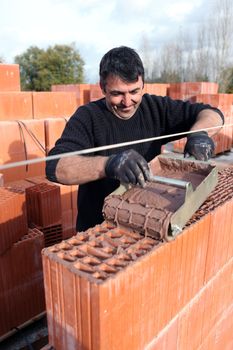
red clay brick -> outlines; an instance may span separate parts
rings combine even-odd
[[[74,113],[77,108],[77,104],[76,95],[74,92],[32,92],[33,104],[33,119],[42,119],[54,117],[70,117]]]
[[[183,82],[181,83],[170,83],[169,90],[169,97],[177,99],[175,98],[187,99],[191,97],[192,96],[200,94],[217,94],[218,90],[218,85],[217,83],[207,82]]]
[[[1,188],[4,184],[4,178],[3,174],[0,173],[0,186]]]
[[[103,98],[104,96],[100,87],[99,84],[90,84],[90,101],[93,101]]]
[[[144,86],[143,92],[145,93],[152,94],[160,96],[167,96],[168,92],[168,88],[170,85],[170,84],[152,83],[145,83]]]
[[[90,84],[63,84],[59,85],[52,85],[52,91],[68,91],[75,92],[76,94],[77,101],[77,105],[80,106],[82,105],[90,102]]]
[[[28,230],[27,220],[26,207],[25,194],[12,188],[0,187],[0,255],[4,253],[11,247],[13,243],[17,242],[20,238],[26,234]]]
[[[154,340],[170,321],[179,315],[178,343],[177,350],[195,349],[195,345],[200,345],[232,301],[232,281],[230,277],[232,270],[232,258],[218,269],[205,281],[205,263],[211,231],[211,213],[216,213],[221,206],[232,205],[232,191],[221,186],[221,178],[218,186],[205,206],[202,206],[180,235],[171,243],[159,243],[154,239],[124,229],[111,227],[106,222],[43,251],[43,257],[49,330],[49,341],[57,350],[66,348],[68,350],[78,347],[92,349],[143,349]],[[231,170],[224,170],[219,177],[229,177]],[[172,265],[173,256],[181,262]],[[211,201],[217,193],[219,201]],[[68,280],[69,290],[63,287]],[[215,255],[208,262],[214,264]],[[228,237],[229,233],[221,232]],[[192,335],[192,329],[197,333]],[[175,283],[171,283],[173,276]]]
[[[30,92],[0,92],[0,120],[2,121],[17,120],[22,120],[31,119],[33,118],[32,101],[32,93]]]
[[[44,122],[41,120],[26,120],[24,121],[11,121],[9,122],[5,121],[0,123],[0,138],[2,142],[0,150],[0,165],[38,158],[45,158],[45,141]],[[23,179],[30,176],[45,175],[45,166],[44,161],[36,163],[26,166],[27,165],[6,169],[1,171],[3,174],[5,183],[6,183]]]
[[[20,91],[20,74],[19,65],[17,64],[0,64],[0,92],[5,92],[16,91],[14,92]]]
[[[69,118],[47,118],[49,119],[45,119],[45,137],[46,151],[46,155],[48,155],[48,153],[55,144],[55,143],[57,140],[61,135]]]
[[[0,318],[0,337],[13,329],[32,319],[32,318],[45,311],[45,306],[41,255],[41,251],[44,246],[43,237],[42,233],[37,230],[33,230],[29,229],[28,233],[15,243],[12,246],[5,254],[0,257],[0,303],[1,307]]]

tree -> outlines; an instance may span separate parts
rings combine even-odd
[[[51,85],[56,84],[71,84],[82,83],[84,78],[84,62],[74,44],[70,45],[56,45],[45,50],[32,46],[23,54],[15,57],[15,63],[20,64],[21,84],[23,90],[36,91],[47,91],[51,90]]]
[[[209,14],[205,16],[204,22],[197,27],[197,36],[194,38],[192,31],[192,41],[189,37],[188,30],[182,31],[180,27],[178,36],[161,46],[157,51],[160,55],[151,55],[152,51],[151,46],[147,39],[146,46],[144,41],[141,47],[144,51],[145,61],[151,68],[147,72],[147,81],[168,82],[197,81],[213,81],[219,83],[219,92],[225,92],[231,80],[230,68],[233,66],[233,4],[232,0],[213,0],[213,6]],[[153,67],[157,68],[154,71]]]
[[[232,47],[233,31],[233,5],[232,0],[216,0],[214,4],[214,11],[213,11],[209,21],[209,37],[210,39],[209,46],[211,49],[211,55],[212,79],[220,84],[220,89],[223,93],[228,83],[228,76],[226,68],[228,68],[230,63],[232,60]]]
[[[227,77],[228,75],[228,83],[226,87],[226,91],[224,92],[228,93],[233,94],[233,67],[227,69],[226,70],[224,73]]]

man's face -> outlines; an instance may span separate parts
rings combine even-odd
[[[109,76],[106,81],[105,91],[104,89],[103,93],[105,96],[107,106],[110,111],[119,118],[125,120],[130,118],[134,115],[140,104],[142,99],[143,91],[143,83],[141,75],[136,82],[131,83],[123,81],[119,77],[115,76]]]

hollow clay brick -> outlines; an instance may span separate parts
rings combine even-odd
[[[5,92],[16,91],[14,92],[20,91],[20,74],[19,65],[17,64],[0,64],[0,92]]]
[[[145,93],[152,94],[160,96],[167,96],[168,92],[168,86],[169,88],[170,84],[149,83],[145,83],[144,85],[143,92]]]
[[[8,164],[20,161],[25,161],[30,159],[41,158],[45,158],[45,141],[44,122],[41,120],[26,120],[24,121],[14,121],[8,122],[4,121],[0,123],[0,137],[2,142],[0,150],[0,165]],[[5,183],[12,181],[21,180],[26,178],[45,174],[45,165],[44,161],[33,164],[20,166],[2,170],[1,173],[3,173]]]
[[[104,97],[103,93],[99,85],[100,84],[90,84],[90,101],[94,101],[100,99]]]
[[[44,120],[45,124],[45,137],[46,151],[46,155],[48,155],[48,152],[54,147],[55,143],[57,140],[61,135],[69,118],[48,118]]]
[[[228,309],[232,301],[232,257],[229,259],[229,250],[225,243],[221,247],[228,252],[223,252],[224,257],[214,275],[205,276],[205,263],[209,248],[213,216],[224,206],[233,205],[233,191],[227,187],[221,186],[221,181],[226,177],[233,181],[232,173],[233,169],[226,169],[219,174],[219,183],[211,195],[190,220],[181,234],[173,242],[165,243],[116,226],[111,226],[106,222],[53,246],[42,250],[49,335],[49,343],[57,349],[110,349],[142,349],[152,342],[169,323],[179,314],[178,349],[186,350],[193,338],[193,344],[201,345],[204,339],[219,320],[223,312]],[[221,231],[223,241],[230,234]],[[214,264],[214,254],[208,264]],[[178,261],[173,264],[174,257]],[[196,332],[193,336],[192,329]]]
[[[13,243],[17,242],[20,238],[26,234],[28,229],[27,220],[26,207],[25,194],[22,192],[9,187],[0,187],[0,255],[4,253],[11,247]]]
[[[45,182],[49,184],[54,184],[60,188],[61,203],[62,219],[62,239],[66,239],[70,237],[74,234],[76,233],[76,228],[77,206],[77,196],[78,186],[74,186],[58,184],[53,183],[49,181],[44,177],[34,177],[32,178],[28,178],[27,180],[33,184],[39,184]]]
[[[58,85],[52,85],[51,90],[54,91],[66,91],[75,92],[76,94],[77,102],[77,106],[80,106],[90,102],[90,84],[63,84]]]
[[[41,251],[44,246],[43,235],[41,232],[35,229],[29,229],[26,235],[25,235],[8,250],[4,255],[0,256],[0,303],[1,307],[0,318],[0,337],[13,329],[25,323],[45,310],[45,304],[43,282],[42,264],[41,257]]]
[[[26,120],[31,119],[33,118],[32,109],[32,93],[30,92],[0,92],[0,120],[2,121],[19,120]]]
[[[63,92],[32,92],[33,104],[33,119],[42,119],[54,117],[70,117],[74,113],[77,108],[76,94],[73,92],[67,92],[63,91]]]
[[[214,327],[203,341],[199,349],[202,350],[216,349],[215,350],[229,349],[229,350],[233,348],[233,340],[232,336],[233,322],[233,303],[229,308],[222,313],[220,318]]]
[[[172,98],[179,98],[178,95],[183,99],[187,99],[191,97],[192,96],[200,94],[217,94],[218,90],[218,85],[217,83],[207,82],[183,82],[181,83],[170,83],[169,90],[169,96]]]
[[[212,331],[218,329],[218,339],[215,339],[216,343],[222,338],[222,333],[224,336],[224,328],[220,329],[218,325],[222,323],[225,313],[227,314],[232,308],[232,291],[233,285],[231,275],[232,273],[233,261],[232,259],[219,270],[217,274],[211,279],[184,309],[180,312],[179,317],[178,340],[178,345],[177,349],[197,349],[202,348],[202,344],[206,342],[206,338],[210,335]],[[215,347],[207,348],[205,349],[221,349],[215,345]],[[228,346],[232,340],[232,336],[228,338]]]
[[[3,174],[0,173],[0,186],[1,188],[4,184],[4,178]]]
[[[61,208],[60,187],[54,184],[50,183],[42,182],[42,183],[34,185],[26,189],[26,201],[28,217],[28,220],[30,224],[42,227],[47,227],[61,223]]]
[[[166,326],[152,342],[148,344],[145,348],[145,350],[166,350],[170,349],[173,350],[177,349],[178,327],[178,317],[177,317],[168,324]]]

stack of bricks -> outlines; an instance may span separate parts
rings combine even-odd
[[[59,91],[43,92],[21,91],[20,82],[20,72],[18,64],[0,64],[0,120],[3,121],[18,120],[41,119],[52,117],[68,117],[73,114],[76,109],[80,104],[80,102],[75,91]]]
[[[76,94],[75,92],[59,91],[61,92],[32,92],[33,119],[59,118],[62,117],[70,117],[74,113],[78,106]]]
[[[129,349],[133,350],[150,349],[175,349],[179,350],[194,349],[231,349],[233,345],[232,331],[233,323],[233,285],[232,281],[233,259],[232,219],[233,215],[233,169],[223,169],[219,174],[219,183],[207,200],[188,223],[182,233],[174,240],[168,243],[142,236],[138,233],[114,226],[104,222],[61,243],[42,250],[49,337],[49,345],[57,350],[64,349],[70,350],[77,349]]]
[[[23,191],[14,189],[9,187],[0,187],[0,303],[1,307],[0,318],[0,337],[44,311],[45,307],[41,255],[41,251],[44,246],[43,233],[36,229],[32,230],[28,228],[26,207],[25,194]]]
[[[29,120],[21,121],[0,121],[0,137],[1,141],[0,156],[0,165],[2,165],[17,162],[21,162],[37,158],[45,158],[45,128],[44,121],[40,120]],[[33,164],[19,166],[16,168],[10,168],[1,170],[4,176],[5,183],[18,180],[24,179],[27,177],[31,177],[41,175],[45,175],[45,162],[43,161]]]
[[[60,184],[56,183],[52,183],[43,177],[34,177],[26,179],[31,185],[38,185],[42,183],[46,183],[50,185],[52,184],[58,186],[60,190],[61,213],[62,231],[62,239],[68,238],[72,236],[76,233],[76,229],[77,207],[77,186],[65,185]]]
[[[215,155],[231,150],[233,143],[233,129],[232,125],[233,121],[233,108],[232,110],[233,102],[233,94],[226,94],[218,93],[218,84],[214,83],[203,82],[197,83],[182,83],[170,84],[169,91],[169,97],[177,99],[188,100],[192,103],[202,103],[212,105],[210,106],[218,108],[224,113],[226,127],[223,127],[217,134],[212,137],[215,143]],[[183,152],[186,141],[186,137],[179,140],[174,142],[173,143],[173,150],[176,152]]]
[[[192,103],[199,102],[209,104],[214,107],[219,108],[223,112],[225,119],[225,123],[227,127],[222,128],[220,132],[213,136],[213,139],[215,143],[215,155],[227,151],[231,150],[233,142],[232,133],[233,127],[227,126],[233,124],[233,115],[232,111],[233,99],[233,94],[222,94],[205,94],[193,96],[190,100]]]
[[[217,83],[207,82],[183,82],[181,83],[171,83],[169,84],[168,93],[168,97],[169,95],[172,99],[176,99],[187,100],[191,97],[200,94],[217,94],[218,92],[218,85]]]
[[[104,96],[99,84],[90,84],[90,102],[93,101],[103,98]]]
[[[60,189],[58,185],[51,184],[44,182],[45,183],[40,183],[27,188],[26,189],[26,202],[29,227],[36,228],[42,232],[43,232],[45,245],[46,247],[61,241],[62,239],[62,219],[61,206]]]
[[[27,233],[28,228],[26,210],[25,195],[20,191],[15,190],[10,188],[1,187],[0,190],[0,228],[1,226],[0,235],[0,254],[4,253],[11,247],[13,243],[19,240],[23,235]]]
[[[52,85],[51,90],[54,92],[62,91],[71,92],[75,92],[76,96],[77,106],[80,106],[90,102],[90,85],[92,84],[60,84],[58,85]]]
[[[62,215],[63,237],[64,239],[69,237],[75,233],[76,226],[77,208],[77,199],[78,185],[65,185],[59,184],[60,188],[61,195]],[[69,119],[69,118],[49,118],[45,120],[45,134],[46,156],[54,145],[56,141],[61,135],[64,128]],[[33,181],[35,184],[35,177]]]
[[[159,96],[166,96],[168,95],[168,91],[170,84],[154,83],[145,83],[144,86],[144,90],[143,88],[144,93],[153,94]]]

